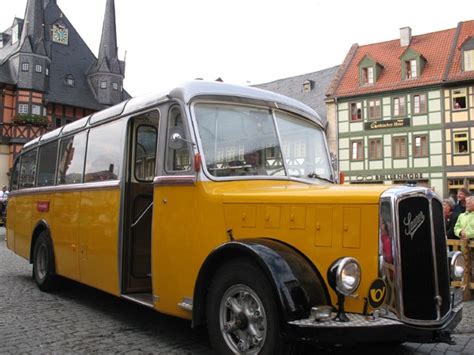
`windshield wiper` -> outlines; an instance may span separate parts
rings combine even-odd
[[[312,172],[307,175],[308,178],[317,178],[321,180],[328,181],[326,182],[334,183],[334,181],[332,181],[332,180],[321,176],[315,172]]]

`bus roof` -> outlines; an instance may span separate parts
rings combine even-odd
[[[151,94],[138,96],[73,122],[26,143],[23,148],[26,149],[46,141],[99,123],[113,118],[130,114],[168,100],[177,99],[187,104],[194,99],[199,97],[208,98],[222,98],[233,99],[239,101],[246,101],[261,102],[272,107],[281,109],[295,113],[303,116],[324,128],[323,122],[316,112],[308,106],[296,100],[276,93],[253,87],[236,85],[219,82],[209,82],[198,80],[183,83],[183,84],[167,92],[159,94]]]

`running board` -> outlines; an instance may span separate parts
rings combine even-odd
[[[122,293],[121,297],[125,299],[139,304],[150,308],[154,308],[153,299],[153,297],[151,293],[138,293],[140,294],[135,294],[123,295]]]

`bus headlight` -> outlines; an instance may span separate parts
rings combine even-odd
[[[455,281],[459,281],[462,280],[464,274],[465,268],[465,260],[463,254],[459,251],[452,251],[448,254],[450,269],[451,279]]]
[[[349,296],[356,292],[360,284],[361,278],[361,271],[359,263],[355,258],[349,257],[344,257],[337,260],[329,267],[328,272],[328,281],[330,285],[336,292],[345,296]]]

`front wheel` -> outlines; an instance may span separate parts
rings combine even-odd
[[[217,273],[210,288],[207,306],[208,327],[210,339],[213,346],[219,354],[277,354],[282,353],[282,342],[280,334],[280,319],[272,286],[260,268],[245,260],[234,260],[225,265]]]
[[[33,276],[36,283],[40,290],[46,292],[54,291],[58,286],[58,278],[55,272],[53,248],[51,240],[48,231],[43,231],[39,235],[34,247],[33,258]]]

